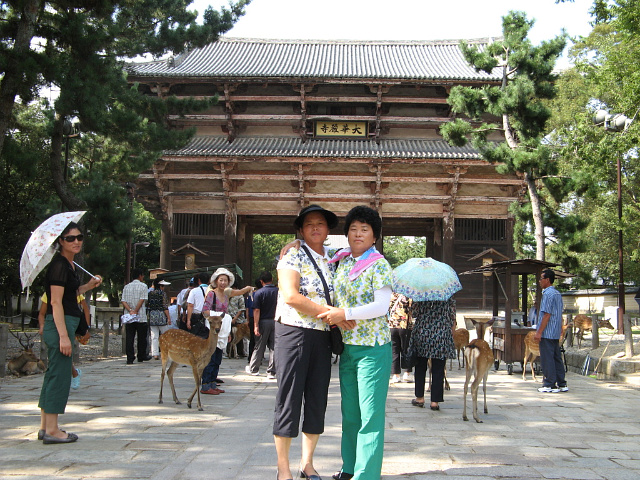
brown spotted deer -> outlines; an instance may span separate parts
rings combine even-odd
[[[453,335],[454,345],[456,350],[458,362],[459,370],[461,369],[460,358],[462,352],[462,366],[464,366],[464,351],[465,347],[469,344],[470,336],[469,331],[465,328],[459,328],[454,331]],[[452,358],[450,361],[450,371],[452,367]]]
[[[161,385],[158,403],[162,404],[163,383],[166,370],[175,403],[181,404],[176,394],[173,379],[174,372],[179,364],[188,365],[192,367],[195,384],[195,389],[187,401],[187,406],[191,408],[193,397],[197,394],[197,404],[199,412],[203,410],[200,395],[200,387],[202,372],[210,360],[217,346],[219,333],[222,325],[222,316],[209,316],[210,332],[207,340],[183,330],[171,329],[160,336],[159,341],[162,362]],[[170,364],[168,370],[166,368],[168,363]]]
[[[232,334],[233,336],[231,342],[229,342],[229,358],[238,358],[237,349],[237,344],[245,338],[250,339],[249,323],[247,322],[241,324],[237,324],[232,327]]]
[[[592,331],[593,326],[591,317],[584,314],[577,314],[573,320],[573,324],[575,329],[574,338],[575,340],[577,338],[578,349],[581,347],[581,343],[583,339],[584,333],[588,331]],[[598,328],[604,328],[615,329],[612,325],[609,320],[603,319],[598,321]]]
[[[533,364],[536,358],[540,356],[539,343],[540,342],[535,340],[535,331],[531,331],[524,337],[525,351],[523,362],[523,380],[526,380],[526,366],[529,361],[531,369],[533,381],[537,381],[535,374],[535,369]],[[570,324],[566,324],[562,326],[561,335],[559,340],[560,346],[563,343]]]
[[[484,339],[486,324],[480,323],[476,326],[478,338],[471,341],[464,351],[465,360],[466,378],[464,386],[464,397],[463,420],[468,421],[466,400],[468,387],[472,374],[474,379],[471,385],[471,391],[473,403],[473,417],[477,423],[484,423],[478,418],[477,407],[477,397],[480,380],[483,380],[484,406],[484,414],[488,413],[486,398],[486,383],[489,371],[494,362],[493,352],[490,346]]]

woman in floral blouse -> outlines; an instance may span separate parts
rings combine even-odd
[[[388,392],[392,353],[387,315],[391,298],[392,268],[374,246],[381,234],[381,218],[375,210],[364,206],[353,207],[346,217],[344,231],[349,243],[349,248],[338,252],[331,262],[339,262],[334,278],[335,306],[318,316],[331,324],[355,320],[355,328],[348,330],[343,329],[344,350],[340,360],[340,371],[342,422],[342,434],[341,451],[343,464],[341,470],[332,477],[337,480],[371,480],[380,479],[383,453],[386,397]]]
[[[331,350],[329,326],[316,316],[328,309],[322,275],[326,284],[329,297],[333,296],[333,266],[329,265],[330,254],[324,244],[331,228],[338,224],[337,215],[316,205],[310,205],[302,210],[293,223],[303,240],[298,247],[290,248],[278,263],[279,298],[276,312],[275,337],[275,358],[278,384],[273,431],[278,461],[278,480],[293,479],[289,462],[289,454],[292,438],[298,436],[301,412],[304,407],[302,430],[303,436],[299,477],[314,480],[320,479],[313,465],[313,455],[320,435],[324,430],[324,422],[331,371]],[[348,329],[348,321],[343,324]]]

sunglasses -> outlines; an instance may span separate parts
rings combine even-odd
[[[68,235],[60,238],[69,243],[71,243],[77,240],[77,241],[82,242],[84,239],[84,235],[82,234],[78,234],[80,235]]]

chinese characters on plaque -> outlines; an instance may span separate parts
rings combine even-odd
[[[317,137],[339,137],[362,138],[367,138],[367,122],[344,122],[322,121],[315,121],[314,136]]]

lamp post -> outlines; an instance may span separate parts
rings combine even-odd
[[[136,264],[136,248],[139,246],[148,247],[150,244],[150,242],[137,242],[132,245],[133,249],[133,254],[132,269],[135,268]]]
[[[618,253],[619,271],[618,294],[618,329],[619,333],[624,333],[625,337],[625,356],[630,357],[634,356],[633,347],[633,341],[630,320],[625,321],[625,296],[623,260],[623,241],[622,218],[622,207],[621,156],[617,155],[616,161],[617,177],[617,205],[619,225],[618,238]],[[594,117],[594,122],[598,125],[603,125],[606,130],[617,132],[626,130],[633,120],[622,114],[610,114],[604,110],[598,110]]]

